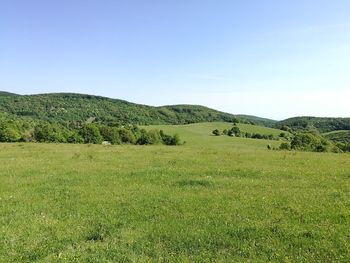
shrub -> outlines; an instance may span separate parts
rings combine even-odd
[[[118,130],[119,129],[115,127],[101,126],[99,130],[100,130],[101,136],[102,136],[104,141],[107,141],[111,143],[112,144],[120,144],[121,142],[120,136]]]
[[[62,143],[67,142],[67,138],[65,137],[68,136],[63,133],[67,132],[61,127],[56,124],[43,124],[35,126],[34,130],[34,134],[33,134],[36,141],[41,142],[60,142]]]
[[[93,124],[87,124],[83,126],[83,127],[80,131],[80,135],[81,135],[84,141],[84,143],[91,143],[98,144],[102,143],[103,139],[97,126]]]
[[[241,136],[241,132],[239,128],[236,126],[233,127],[229,130],[228,131],[227,135],[230,136],[240,137]]]
[[[328,151],[328,146],[332,145],[331,144],[330,142],[323,138],[314,134],[308,132],[305,132],[301,133],[296,133],[291,142],[291,148],[293,149],[306,151],[323,152]]]
[[[120,138],[122,143],[126,143],[135,144],[136,140],[136,138],[134,134],[130,130],[125,128],[122,128],[118,130]]]
[[[162,142],[162,137],[161,139],[160,131],[156,130],[150,130],[149,132],[148,130],[148,135],[150,140],[150,144],[158,144]]]
[[[216,129],[212,131],[212,134],[216,136],[220,136],[221,135],[219,130],[217,129]]]
[[[285,142],[281,143],[281,144],[279,148],[281,150],[291,150],[291,145],[289,143]]]
[[[3,142],[16,142],[20,140],[21,139],[21,135],[19,131],[17,129],[9,127],[4,127],[6,128],[0,129],[0,141]]]

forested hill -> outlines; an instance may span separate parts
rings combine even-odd
[[[295,131],[317,131],[321,133],[325,133],[333,131],[350,130],[350,118],[331,118],[311,117],[294,117],[281,121],[276,124],[278,128],[285,128],[287,127]]]
[[[248,122],[260,125],[273,126],[275,121],[251,116],[238,116],[214,110],[203,106],[191,105],[176,105],[157,107],[142,105],[116,99],[112,99],[104,97],[81,94],[65,93],[58,93],[31,95],[21,95],[5,92],[0,92],[0,111],[13,115],[23,117],[28,117],[39,120],[57,122],[66,122],[77,121],[81,122],[92,121],[108,124],[165,124],[179,124],[214,121],[226,121],[230,122],[237,118],[242,122]]]

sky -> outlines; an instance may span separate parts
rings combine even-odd
[[[151,0],[0,0],[0,90],[22,94],[30,94],[54,92],[76,92],[117,98],[148,105],[199,104],[234,114],[249,114],[278,120],[296,116],[350,117],[350,0],[295,0],[291,1],[271,0],[177,0],[173,1]]]

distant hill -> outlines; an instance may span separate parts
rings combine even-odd
[[[324,133],[341,130],[350,130],[350,118],[333,118],[313,117],[296,117],[290,118],[276,123],[276,128],[282,128],[283,126],[287,126],[296,131],[303,131],[301,130],[309,131],[313,131],[311,130],[317,131],[320,133]]]
[[[350,130],[341,130],[337,131],[334,131],[326,133],[323,134],[324,137],[334,142],[350,143]]]
[[[18,94],[10,93],[11,92],[0,91],[0,96],[18,96]]]
[[[47,121],[58,122],[63,122],[78,121],[82,122],[91,121],[97,121],[102,123],[133,124],[143,125],[158,124],[180,124],[204,122],[221,121],[230,122],[237,118],[243,122],[269,126],[273,126],[275,121],[247,115],[234,115],[222,112],[198,105],[175,105],[156,107],[132,103],[122,100],[84,94],[66,93],[36,94],[38,95],[19,95],[6,92],[0,92],[0,111],[17,116]]]

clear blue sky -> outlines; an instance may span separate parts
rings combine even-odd
[[[350,0],[295,0],[291,1],[271,0],[176,0],[172,1],[152,0],[0,0],[0,90],[26,94],[50,92],[80,92],[124,99],[135,102],[154,105],[187,103],[201,104],[232,113],[243,113],[278,119],[299,115],[334,116],[350,116]]]

